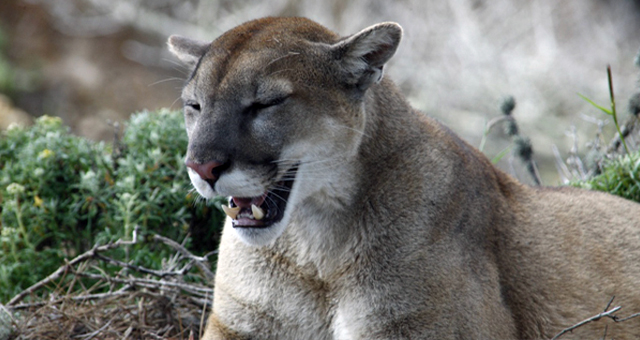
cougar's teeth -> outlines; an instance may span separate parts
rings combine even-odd
[[[256,220],[260,220],[264,218],[265,214],[263,209],[259,207],[254,204],[251,205],[251,211],[252,209],[253,216]]]
[[[234,219],[235,220],[237,216],[241,209],[240,207],[230,207],[226,205],[222,205],[222,208],[226,215],[232,219]]]

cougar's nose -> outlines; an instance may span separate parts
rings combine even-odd
[[[195,162],[191,160],[186,160],[185,165],[198,173],[201,178],[205,180],[217,180],[224,169],[228,167],[225,163],[215,161],[211,161],[201,164]]]

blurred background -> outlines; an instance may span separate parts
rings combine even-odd
[[[210,41],[225,31],[245,21],[264,16],[306,16],[345,36],[380,21],[395,21],[403,26],[406,36],[386,71],[417,108],[443,122],[476,147],[480,144],[487,122],[500,115],[500,104],[506,96],[513,96],[517,104],[513,113],[523,134],[530,137],[545,185],[560,184],[552,149],[555,144],[563,158],[573,146],[583,147],[607,117],[579,97],[578,92],[605,106],[609,103],[606,66],[611,64],[618,109],[623,119],[627,117],[627,101],[638,88],[638,68],[633,66],[640,47],[640,0],[491,0],[361,0],[355,1],[325,0],[1,0],[0,5],[0,130],[12,123],[28,124],[36,117],[46,114],[60,117],[75,133],[96,140],[112,140],[114,122],[123,122],[136,111],[166,107],[180,109],[180,89],[187,72],[166,50],[166,38],[173,33]],[[508,144],[508,138],[499,128],[489,134],[484,151],[491,159]],[[529,178],[518,171],[512,156],[506,156],[499,165],[528,183]],[[605,133],[609,139],[614,135],[613,124],[607,124]]]

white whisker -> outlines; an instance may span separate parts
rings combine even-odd
[[[295,52],[290,52],[287,54],[274,59],[271,61],[265,66],[263,67],[265,68],[280,60],[293,56],[296,56],[300,54],[301,53]]]
[[[181,98],[182,97],[178,97],[172,102],[171,107],[173,107]]]
[[[269,190],[276,190],[284,192],[291,192],[291,189],[288,187],[280,185],[275,185]]]
[[[295,70],[293,69],[280,69],[282,70],[275,71],[269,74],[268,76],[272,76],[276,74],[288,71]]]
[[[180,78],[174,77],[170,77],[172,78],[168,78],[157,81],[152,83],[147,86],[149,87],[154,86],[159,84],[171,81],[179,81],[183,82],[184,80]]]
[[[275,164],[287,166],[291,166],[298,165],[299,168],[304,166],[313,165],[320,165],[323,163],[329,163],[328,166],[333,166],[337,164],[344,159],[341,155],[336,157],[313,160],[293,160],[285,159],[273,161],[271,162]],[[335,162],[333,164],[330,162]]]
[[[184,64],[175,60],[166,58],[164,58],[160,59],[164,62],[168,62],[168,63],[172,64],[172,69],[173,69],[184,74],[187,77],[190,71]]]
[[[351,130],[360,134],[363,136],[367,137],[371,137],[363,131],[355,128],[344,125],[338,124],[333,124],[333,126],[342,128]]]
[[[286,199],[281,196],[277,194],[272,190],[270,190],[269,193],[273,196],[277,198],[286,203],[288,203]],[[268,195],[267,197],[269,197]]]

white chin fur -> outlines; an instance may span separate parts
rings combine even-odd
[[[286,225],[284,220],[270,226],[266,228],[234,228],[230,226],[234,231],[237,237],[244,243],[251,246],[266,246],[274,241],[282,234],[285,229]],[[227,218],[226,224],[230,224],[232,219]]]

